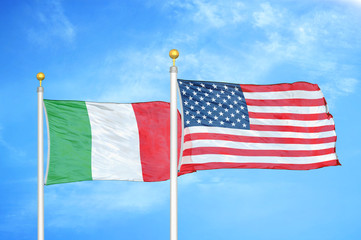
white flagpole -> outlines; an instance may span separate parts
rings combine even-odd
[[[44,240],[44,174],[43,170],[44,166],[44,158],[43,145],[44,141],[43,130],[43,94],[44,90],[41,84],[45,77],[44,73],[39,72],[36,77],[40,81],[40,85],[37,89],[38,101],[38,240]]]
[[[179,56],[179,52],[175,49],[173,49],[169,52],[169,56],[173,59],[173,66],[170,67],[170,81],[171,89],[170,93],[171,97],[170,104],[170,240],[178,240],[178,228],[177,195],[177,179],[178,171],[177,140],[177,74],[178,70],[175,64],[175,59]]]

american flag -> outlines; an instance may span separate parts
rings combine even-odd
[[[334,121],[332,116],[328,111],[325,99],[318,85],[305,82],[298,82],[290,84],[260,85],[248,85],[227,83],[183,80],[179,79],[178,84],[180,92],[183,112],[183,120],[184,138],[182,162],[180,172],[224,168],[252,168],[275,169],[305,170],[331,166],[340,165],[335,151],[336,137]]]

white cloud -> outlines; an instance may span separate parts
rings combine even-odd
[[[339,2],[343,3],[350,4],[354,6],[361,7],[361,0],[330,0],[333,1]]]
[[[254,21],[255,26],[259,27],[263,27],[271,25],[280,25],[283,19],[283,17],[282,13],[278,10],[274,8],[267,2],[268,3],[263,3],[260,5],[262,9],[262,11],[257,11],[253,13],[253,15],[255,22]]]
[[[210,170],[206,171],[200,171],[196,174],[198,179],[192,183],[192,187],[182,186],[179,191],[183,195],[193,197],[183,198],[180,204],[187,207],[187,211],[191,211],[201,203],[203,207],[197,211],[207,211],[207,217],[201,219],[209,226],[219,226],[220,217],[225,225],[234,225],[236,221],[241,220],[236,216],[241,212],[244,219],[257,219],[271,216],[281,210],[283,211],[293,207],[286,201],[280,201],[284,204],[278,204],[276,210],[274,203],[279,201],[279,197],[272,197],[275,189],[289,191],[295,186],[292,182],[276,182],[270,183],[255,181],[250,182],[244,179],[240,183],[239,178],[239,174],[232,174],[230,170]],[[267,198],[266,205],[264,199]]]
[[[347,94],[354,93],[356,89],[357,85],[359,81],[357,79],[351,78],[343,78],[345,79],[341,79],[339,85],[338,83],[339,88],[343,93]]]
[[[335,48],[342,49],[351,49],[361,43],[361,36],[354,25],[355,19],[338,9],[330,8],[326,10],[311,9],[300,15],[289,9],[278,7],[268,2],[257,5],[229,0],[225,2],[213,2],[201,0],[189,0],[183,1],[173,0],[160,4],[166,11],[171,10],[169,15],[178,14],[180,21],[174,21],[176,32],[170,30],[169,35],[158,35],[148,42],[150,47],[138,49],[118,49],[111,52],[103,58],[103,66],[96,65],[91,77],[98,76],[97,90],[91,92],[92,100],[99,101],[133,102],[159,100],[169,101],[169,78],[168,67],[171,63],[168,54],[169,49],[163,46],[170,46],[180,49],[180,56],[177,60],[180,78],[209,80],[245,83],[269,84],[270,79],[274,80],[276,76],[270,76],[270,72],[281,65],[291,65],[300,70],[305,78],[300,80],[313,82],[336,77],[341,80],[346,73],[352,72],[353,66],[349,70],[339,55],[331,53]],[[242,45],[246,30],[256,31],[253,42]],[[222,33],[228,34],[233,39],[227,39]],[[212,41],[211,45],[206,43]]]
[[[355,93],[359,83],[359,80],[358,80],[354,78],[333,78],[335,79],[330,79],[330,81],[320,84],[320,87],[325,96],[329,107],[333,108],[335,104],[337,99],[340,97],[347,96],[351,94]]]
[[[100,182],[91,182],[73,183],[62,185],[54,185],[45,187],[45,209],[47,217],[46,224],[52,227],[67,228],[89,227],[89,225],[95,227],[99,222],[114,218],[118,218],[125,214],[129,217],[129,212],[134,217],[140,214],[146,214],[149,212],[154,211],[160,208],[169,201],[169,184],[165,182],[155,183],[147,183],[98,181]]]
[[[171,65],[171,60],[168,55],[168,50],[155,47],[151,48],[138,50],[132,49],[115,51],[109,54],[105,58],[105,64],[102,68],[98,70],[98,74],[104,79],[99,79],[100,86],[98,87],[102,89],[101,95],[98,96],[96,100],[99,101],[134,102],[151,101],[160,100],[167,101],[169,97],[169,91],[164,91],[161,89],[168,89],[169,81],[169,71],[167,67]],[[111,81],[106,80],[111,78]]]
[[[359,80],[352,78],[345,78],[337,79],[339,78],[335,78],[325,83],[320,84],[320,87],[326,98],[328,107],[329,107],[331,113],[332,113],[332,109],[334,109],[338,98],[347,96],[356,92],[356,89],[359,82]]]
[[[65,14],[60,0],[52,0],[50,1],[42,2],[41,4],[39,3],[36,10],[35,9],[36,20],[38,20],[38,24],[28,30],[28,38],[32,41],[39,44],[44,45],[49,45],[52,40],[56,39],[60,39],[66,42],[66,43],[70,43],[74,41],[76,35],[76,31],[74,26]]]
[[[184,1],[178,0],[172,0],[174,1],[169,1],[164,5],[166,9],[174,9],[178,8],[187,11],[187,14],[191,20],[195,23],[204,25],[207,29],[209,27],[216,28],[220,28],[230,24],[237,24],[244,21],[244,5],[242,2],[229,0],[225,1],[217,1],[195,0],[188,0]],[[181,16],[181,14],[178,15]]]
[[[308,77],[303,81],[318,81],[322,82],[324,78],[329,82],[336,78],[340,81],[344,76],[356,71],[353,66],[347,65],[342,57],[344,55],[332,52],[360,50],[361,36],[355,25],[357,18],[353,15],[335,8],[330,8],[326,10],[313,9],[301,15],[298,15],[286,9],[275,7],[269,3],[261,4],[262,11],[257,11],[253,13],[255,24],[264,34],[267,40],[261,40],[257,42],[251,47],[246,58],[247,67],[246,72],[250,79],[255,79],[258,83],[262,83],[262,79],[270,71],[276,67],[285,64],[292,64],[302,70],[302,75]]]
[[[24,157],[26,155],[25,151],[21,150],[16,147],[15,147],[9,143],[3,138],[3,134],[2,133],[3,131],[1,125],[0,127],[0,148],[1,146],[4,147],[10,154],[10,156],[18,158],[19,157]]]

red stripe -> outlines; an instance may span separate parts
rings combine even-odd
[[[248,112],[250,118],[265,119],[278,119],[283,120],[281,119],[294,120],[308,121],[317,120],[321,120],[330,119],[330,115],[326,113],[306,114],[285,113],[266,113],[252,112]]]
[[[196,147],[198,148],[186,149],[183,152],[183,156],[201,155],[208,154],[226,155],[241,156],[257,156],[290,157],[307,157],[325,155],[335,153],[335,148],[324,149],[320,150],[272,150],[238,149],[231,148],[215,147]]]
[[[147,103],[133,103],[132,105],[138,125],[139,135],[139,143],[141,163],[142,167],[143,179],[146,182],[161,181],[168,180],[170,175],[170,130],[170,104],[165,102],[151,102]],[[180,114],[178,114],[178,154],[179,156],[181,141],[181,123]]]
[[[298,138],[287,138],[265,137],[242,136],[226,134],[210,133],[194,133],[192,134],[188,134],[184,136],[184,142],[196,140],[220,140],[237,142],[258,143],[262,143],[285,144],[318,144],[336,142],[336,136],[323,138],[308,139]]]
[[[296,132],[311,133],[324,132],[336,130],[334,125],[330,125],[315,127],[305,127],[291,126],[287,126],[267,125],[259,125],[251,124],[250,127],[251,130],[264,131],[270,131],[289,132]]]
[[[184,172],[186,173],[190,171],[205,170],[215,169],[228,168],[244,168],[249,169],[253,168],[260,169],[273,169],[296,170],[307,170],[316,169],[329,166],[336,166],[341,165],[337,158],[334,160],[326,161],[317,163],[305,164],[289,164],[267,163],[231,163],[215,162],[199,164],[182,164],[180,171],[181,173]]]
[[[271,85],[252,85],[242,84],[240,85],[243,92],[266,92],[285,91],[299,90],[310,91],[316,91],[320,90],[320,89],[317,84],[313,84],[305,82],[297,82],[295,83],[288,84],[290,83],[288,83]]]
[[[326,102],[324,98],[321,98],[317,99],[274,99],[266,100],[246,99],[246,101],[247,105],[254,106],[305,106],[309,107],[314,106],[322,106],[326,105]]]

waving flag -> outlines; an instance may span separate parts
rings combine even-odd
[[[325,99],[318,85],[304,82],[299,82],[291,84],[263,85],[248,85],[213,82],[178,80],[183,110],[184,141],[181,171],[200,170],[224,168],[255,168],[305,170],[329,166],[340,165],[335,152],[336,135],[334,121],[328,111]]]
[[[170,165],[169,160],[170,105],[165,102],[156,102],[125,104],[111,103],[102,103],[74,101],[44,100],[47,115],[49,134],[49,154],[46,185],[61,183],[91,180],[115,180],[144,181],[148,182],[169,180]],[[181,128],[178,127],[178,140],[180,144]],[[180,126],[180,116],[178,120]]]

